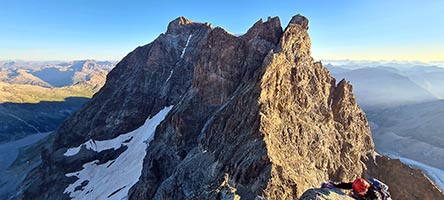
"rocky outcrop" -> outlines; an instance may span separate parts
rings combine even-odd
[[[319,188],[315,188],[305,191],[303,194],[299,199],[300,200],[354,200],[354,198],[353,198],[341,191],[337,189]]]
[[[167,105],[174,105],[171,111],[157,128],[153,139],[149,144],[143,163],[143,170],[138,182],[129,191],[129,199],[295,199],[308,189],[326,180],[349,181],[366,172],[366,161],[373,152],[373,142],[365,115],[358,105],[352,92],[352,86],[344,79],[337,84],[320,62],[314,62],[310,55],[311,42],[308,33],[308,20],[300,15],[294,16],[285,29],[281,27],[279,18],[270,18],[265,22],[260,20],[243,36],[235,36],[220,28],[212,28],[207,24],[195,23],[181,17],[169,23],[167,32],[148,45],[138,48],[125,57],[108,76],[106,84],[91,101],[64,123],[58,132],[52,149],[45,152],[42,165],[29,177],[23,196],[44,199],[64,199],[69,197],[62,190],[74,180],[63,175],[81,169],[81,164],[98,159],[102,164],[127,150],[123,148],[95,153],[84,153],[68,158],[63,155],[67,148],[77,146],[90,139],[101,140],[113,138],[137,128]]]
[[[267,196],[276,199],[280,197],[289,198],[300,195],[307,189],[323,180],[348,180],[363,172],[364,164],[359,161],[374,149],[364,112],[358,106],[351,92],[351,87],[346,81],[342,81],[337,85],[326,69],[319,63],[315,63],[310,56],[310,41],[305,24],[305,20],[293,20],[302,24],[291,23],[287,26],[276,53],[272,54],[261,81],[261,95],[259,100],[261,107],[261,126],[260,131],[265,135],[264,139],[267,145],[267,154],[271,162],[271,179],[268,183]]]

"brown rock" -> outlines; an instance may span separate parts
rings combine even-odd
[[[178,34],[183,26],[189,24],[193,23],[192,22],[191,20],[184,18],[186,17],[181,16],[177,18],[169,23],[166,34]]]
[[[302,26],[300,27],[306,30],[308,30],[309,26],[308,28],[308,19],[305,17],[299,14],[294,16],[293,16],[291,20],[290,21],[290,25],[292,24],[296,24]]]

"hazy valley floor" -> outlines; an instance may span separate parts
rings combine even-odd
[[[29,171],[39,163],[36,158],[40,157],[40,151],[30,150],[33,155],[26,155],[20,152],[25,149],[32,146],[48,136],[51,132],[46,133],[41,133],[30,135],[22,139],[6,143],[0,144],[0,199],[9,199],[9,195],[15,192],[15,188]],[[20,163],[19,166],[13,167],[11,166],[16,162]],[[23,162],[20,162],[21,159],[27,159]]]

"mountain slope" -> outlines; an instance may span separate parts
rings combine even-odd
[[[426,89],[432,94],[438,98],[440,99],[444,99],[444,72],[442,71],[437,71],[435,72],[428,72],[409,74],[409,78],[417,83],[417,84]]]
[[[437,99],[430,93],[416,84],[408,78],[386,68],[378,68],[364,68],[353,70],[353,71],[332,75],[337,78],[345,78],[351,82],[354,86],[356,96],[361,105],[365,107],[385,107],[405,104],[435,100]]]
[[[0,83],[0,143],[22,138],[28,135],[43,132],[53,131],[72,113],[78,109],[91,98],[95,91],[91,86],[85,84],[59,88],[49,88],[31,85]]]
[[[372,129],[374,138],[377,142],[377,149],[382,153],[394,153],[439,168],[444,168],[444,135],[441,133],[444,128],[442,121],[444,117],[444,101],[437,101],[425,103],[402,106],[383,110],[374,111],[370,110],[367,112],[369,120],[373,123]]]
[[[0,176],[2,177],[0,181],[0,199],[10,199],[12,195],[16,193],[17,186],[25,179],[27,174],[33,169],[41,162],[40,153],[43,149],[48,147],[51,143],[54,134],[48,133],[40,133],[38,134],[34,134],[22,139],[13,141],[8,143],[4,143],[0,144]]]
[[[68,116],[83,105],[94,93],[94,89],[90,86],[85,84],[61,88],[49,88],[32,85],[15,84],[11,84],[0,82],[0,143],[22,138],[25,136],[36,133],[52,131],[56,129]]]
[[[28,135],[41,132],[54,131],[60,124],[60,123],[76,110],[80,108],[87,100],[103,86],[107,73],[113,65],[111,62],[104,62],[88,60],[84,61],[76,61],[67,63],[35,62],[12,62],[4,63],[0,71],[0,143],[22,138]],[[50,74],[44,73],[45,76],[54,76],[59,79],[64,79],[70,85],[62,87],[54,87],[31,73],[49,69],[56,70],[57,74]],[[61,71],[72,71],[73,77],[59,77]]]
[[[4,83],[0,82],[0,91],[3,91],[0,94],[0,103],[37,103],[43,101],[62,101],[66,98],[71,97],[82,97],[91,98],[95,92],[95,88],[91,87],[92,86],[86,84],[82,84],[71,86],[59,88],[47,88],[38,86],[30,85],[14,84]]]
[[[83,104],[89,100],[89,98],[81,97],[68,97],[62,101],[54,102],[44,101],[37,103],[4,103],[0,104],[0,144],[2,143],[20,139],[26,136],[38,133],[53,131],[71,114],[80,108]]]
[[[366,161],[373,152],[373,142],[365,115],[356,103],[350,84],[344,80],[337,83],[319,62],[314,62],[310,55],[311,42],[307,32],[309,20],[297,14],[283,31],[279,18],[270,18],[265,22],[259,20],[243,35],[238,38],[219,27],[213,28],[208,24],[196,23],[181,17],[169,23],[167,32],[149,44],[138,48],[126,56],[108,76],[106,84],[92,100],[65,122],[57,133],[54,145],[42,154],[42,164],[28,176],[22,186],[23,191],[18,197],[42,199],[68,199],[79,194],[100,194],[102,190],[96,189],[94,184],[114,176],[113,165],[133,154],[130,144],[154,134],[152,139],[146,140],[147,146],[140,177],[135,185],[125,183],[113,191],[106,191],[103,195],[110,198],[149,199],[204,199],[241,198],[295,199],[306,190],[326,180],[349,181],[367,172]],[[444,197],[425,177],[417,176],[426,183],[417,191],[408,191],[398,188],[393,193],[420,193],[431,187],[431,193],[439,197]],[[158,117],[167,108],[171,109],[162,121],[150,128],[156,132],[138,131],[146,122]],[[86,178],[80,174],[92,168],[100,168],[103,174],[98,173]],[[400,179],[411,174],[399,174]],[[380,166],[369,166],[378,171]]]

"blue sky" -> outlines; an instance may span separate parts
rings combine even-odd
[[[119,60],[136,47],[149,43],[166,30],[167,23],[179,16],[184,16],[193,21],[209,22],[216,26],[220,26],[233,33],[242,34],[255,22],[261,18],[265,19],[269,16],[279,16],[284,28],[291,17],[299,12],[310,19],[310,33],[312,41],[312,54],[317,59],[395,60],[444,61],[444,0],[339,0],[335,1],[327,0],[257,0],[253,1],[225,0],[197,0],[193,1],[163,0],[127,1],[97,0],[1,0],[0,5],[0,60],[18,59],[27,60],[41,60],[106,59]]]

